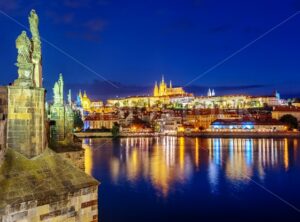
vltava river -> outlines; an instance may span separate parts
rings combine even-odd
[[[300,139],[241,139],[237,138],[229,139],[214,138],[210,139],[192,138],[160,137],[162,138],[123,138],[118,140],[104,139],[85,139],[82,144],[85,149],[85,171],[102,182],[99,188],[99,221],[152,221],[256,221],[267,220],[300,221]]]

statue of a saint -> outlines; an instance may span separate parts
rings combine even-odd
[[[67,95],[68,99],[68,103],[71,107],[72,103],[72,99],[71,96],[72,98],[71,93],[71,89],[69,89],[68,96]]]
[[[39,21],[38,17],[34,9],[32,9],[30,13],[29,19],[30,29],[32,36],[32,37],[34,40],[38,40],[40,39],[38,27]]]
[[[30,63],[31,61],[30,57],[31,53],[31,42],[28,37],[26,33],[26,31],[22,31],[22,32],[18,37],[16,40],[16,47],[18,51],[18,55],[17,60],[18,64]]]
[[[31,78],[32,71],[31,56],[31,48],[32,50],[31,42],[27,35],[25,31],[23,31],[18,37],[16,40],[16,47],[18,51],[17,62],[16,64],[19,69],[18,70],[19,78],[23,78],[27,79]]]
[[[53,92],[54,104],[58,104],[60,99],[60,91],[59,86],[57,82],[56,81],[54,85]]]
[[[32,62],[34,65],[33,75],[34,83],[36,87],[41,87],[42,85],[42,75],[41,56],[41,44],[38,27],[39,23],[39,20],[35,10],[31,10],[30,15],[28,18],[29,19],[30,29],[32,37],[32,54],[31,58]]]

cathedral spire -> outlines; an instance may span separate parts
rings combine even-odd
[[[212,93],[210,87],[208,90],[207,96],[210,97],[212,96]]]
[[[212,89],[211,96],[215,96],[215,92],[214,89]]]
[[[159,96],[159,89],[156,81],[155,84],[155,85],[153,93],[154,96]]]

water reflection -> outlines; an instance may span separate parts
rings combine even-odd
[[[176,137],[163,137],[159,138],[123,138],[117,141],[108,140],[93,140],[87,139],[82,142],[85,149],[85,169],[88,174],[92,174],[93,169],[100,163],[107,163],[107,168],[113,183],[117,184],[126,181],[134,185],[142,181],[147,181],[161,196],[167,196],[172,190],[187,184],[192,180],[195,174],[205,172],[210,186],[211,192],[217,192],[220,181],[225,178],[228,182],[236,184],[240,183],[247,184],[252,177],[264,181],[267,169],[280,169],[287,170],[291,161],[297,157],[291,157],[296,151],[298,144],[298,140],[278,139],[250,139],[232,138],[228,139],[214,138],[209,139]],[[97,152],[97,156],[93,154]]]

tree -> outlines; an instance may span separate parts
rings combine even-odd
[[[112,136],[115,138],[119,136],[120,130],[120,125],[116,122],[115,122],[112,128],[111,133],[112,131]]]
[[[292,115],[288,114],[285,115],[284,115],[280,118],[280,122],[281,122],[287,125],[288,125],[289,129],[297,129],[298,127],[298,122],[297,118]]]

